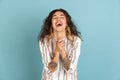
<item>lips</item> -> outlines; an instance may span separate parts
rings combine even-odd
[[[62,26],[62,22],[57,22],[56,25],[58,27]]]

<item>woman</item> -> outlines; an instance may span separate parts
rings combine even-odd
[[[41,32],[39,38],[39,44],[42,57],[42,61],[44,66],[43,71],[42,80],[77,80],[77,66],[78,60],[80,53],[81,39],[79,33],[76,28],[76,27],[73,22],[72,23],[71,17],[66,10],[62,9],[56,9],[52,11],[51,11],[48,16],[45,20],[45,21],[41,30]]]

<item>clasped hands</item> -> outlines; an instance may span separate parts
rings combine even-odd
[[[63,58],[65,58],[66,57],[65,44],[63,40],[58,40],[60,41],[56,41],[56,46],[55,50],[54,55],[58,55],[62,57]]]
[[[57,64],[59,60],[60,56],[59,58],[60,55],[62,59],[66,58],[66,54],[64,41],[62,40],[58,40],[60,41],[56,41],[56,46],[55,50],[53,54],[53,57],[51,61],[48,66],[49,70],[52,72],[54,72],[57,68]]]

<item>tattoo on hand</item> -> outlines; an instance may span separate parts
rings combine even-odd
[[[66,70],[68,71],[70,67],[70,60],[68,58],[64,58],[63,60],[63,64]]]

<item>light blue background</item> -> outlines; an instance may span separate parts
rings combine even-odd
[[[44,19],[48,14],[51,10],[58,8],[63,8],[67,10],[69,12],[78,28],[81,31],[83,40],[81,48],[81,55],[79,59],[78,68],[78,80],[120,80],[120,0],[0,0],[0,80],[40,80],[42,73],[42,66],[41,57],[38,44],[37,37]]]

